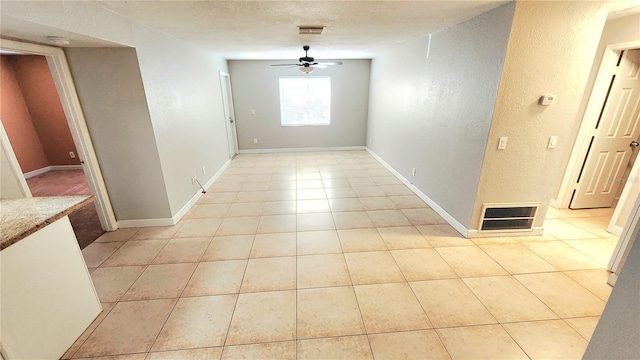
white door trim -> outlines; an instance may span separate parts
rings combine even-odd
[[[614,51],[626,50],[640,47],[640,41],[635,41],[623,43],[613,44],[606,46],[604,53],[580,127],[559,191],[556,198],[551,201],[555,208],[564,209],[569,207],[572,195],[575,188],[575,182],[580,172],[589,147],[591,136],[592,136],[609,86],[618,57]]]
[[[97,213],[104,230],[112,231],[117,229],[117,224],[103,178],[76,91],[64,51],[60,48],[2,39],[1,49],[10,50],[21,54],[38,55],[45,56],[49,65],[71,133],[80,157],[84,162],[84,169],[92,194],[94,194]]]
[[[220,75],[221,91],[224,92],[226,87],[227,100],[227,104],[224,103],[225,99],[222,96],[223,107],[228,107],[229,114],[234,123],[230,123],[225,114],[223,114],[225,117],[226,128],[228,132],[227,139],[231,141],[234,144],[228,144],[230,151],[233,146],[233,154],[230,154],[230,158],[232,158],[239,153],[237,135],[236,119],[234,111],[233,100],[230,75],[228,72],[220,71]]]
[[[627,221],[608,265],[609,270],[612,271],[609,278],[608,283],[613,286],[614,285],[635,240],[640,230],[640,197],[634,200],[636,201]]]
[[[32,195],[29,187],[24,176],[22,176],[22,171],[8,137],[1,119],[0,120],[0,144],[9,161],[10,170],[14,177],[18,182],[20,186],[20,191],[23,197],[32,197]],[[5,172],[5,169],[0,170]]]

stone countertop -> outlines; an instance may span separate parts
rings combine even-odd
[[[94,200],[94,195],[88,196],[65,196],[43,197],[35,197],[16,199],[6,199],[0,200],[0,251],[16,243],[31,234],[82,207],[90,203]]]

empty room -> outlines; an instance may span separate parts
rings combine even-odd
[[[0,113],[0,359],[105,359],[115,360],[200,359],[626,359],[638,357],[640,245],[634,243],[640,232],[640,161],[636,162],[640,138],[640,1],[153,1],[0,1],[2,74]],[[40,195],[35,186],[54,189],[53,174],[82,179],[82,191]],[[59,164],[45,147],[54,142],[63,143]],[[92,230],[79,230],[80,214],[90,211]],[[19,64],[37,60],[47,79]],[[56,108],[36,96],[46,83]],[[65,137],[45,126],[54,116]]]

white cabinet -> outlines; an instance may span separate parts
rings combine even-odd
[[[101,306],[68,218],[64,217],[30,235],[0,252],[0,338],[7,360],[20,359],[59,359],[64,353],[100,313]]]

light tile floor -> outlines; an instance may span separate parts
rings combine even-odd
[[[603,230],[611,213],[609,209],[575,211],[550,209],[544,236],[477,239],[463,239],[449,225],[365,151],[290,153],[240,155],[176,227],[122,229],[105,235],[83,251],[104,310],[63,358],[154,359],[433,359],[581,358],[609,295],[606,266],[618,238]]]

